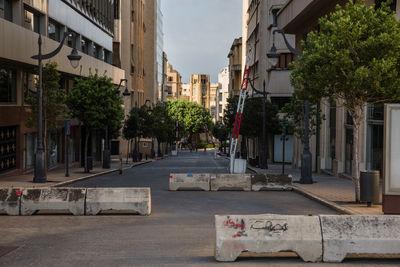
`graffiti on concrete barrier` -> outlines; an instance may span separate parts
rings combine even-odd
[[[239,220],[240,219],[232,220],[228,215],[226,220],[223,222],[223,227],[231,228],[239,231],[232,237],[235,238],[245,236],[247,236],[247,234],[245,230],[246,228],[245,223],[243,219]]]
[[[250,229],[259,230],[265,230],[269,232],[270,233],[279,233],[286,232],[288,229],[288,224],[286,223],[282,224],[278,223],[275,223],[275,224],[270,221],[269,221],[258,220],[251,224]]]

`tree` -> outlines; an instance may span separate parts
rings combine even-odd
[[[284,105],[281,112],[285,114],[283,119],[285,124],[287,125],[288,132],[295,133],[296,137],[300,139],[302,143],[304,143],[305,131],[305,124],[304,126],[305,118],[305,111],[304,113],[305,102],[303,98],[302,100],[296,91],[292,95],[290,102]],[[309,120],[309,140],[314,135],[316,135],[317,131],[325,117],[322,113],[317,103],[311,103],[310,107]]]
[[[358,150],[359,130],[365,114],[365,107],[367,103],[381,103],[400,99],[400,24],[385,3],[377,9],[373,6],[366,6],[363,0],[356,2],[351,0],[343,7],[338,5],[335,12],[323,17],[319,21],[319,30],[308,33],[306,45],[303,41],[304,54],[299,59],[291,75],[291,81],[294,87],[304,96],[314,102],[318,101],[322,98],[340,99],[337,103],[343,103],[353,121],[353,151],[354,157],[352,171],[352,175],[355,186],[355,198],[358,203],[360,199],[359,174],[359,154]]]
[[[122,131],[123,137],[128,141],[128,145],[132,140],[133,138],[135,141],[135,150],[136,152],[136,138],[138,137],[139,129],[139,125],[138,108],[134,107],[130,110],[130,112],[124,123],[123,129]],[[132,160],[136,161],[136,157]],[[135,156],[137,155],[133,155],[131,156]],[[129,144],[128,147],[129,149]]]
[[[70,110],[71,117],[80,120],[86,128],[85,141],[85,172],[89,172],[87,163],[88,151],[88,142],[90,131],[96,129],[104,129],[107,127],[112,131],[120,128],[124,115],[121,107],[122,103],[122,99],[115,91],[115,89],[111,79],[105,76],[98,76],[97,73],[86,78],[77,78],[75,84],[67,98],[67,104]]]
[[[193,135],[199,133],[207,132],[212,126],[212,120],[210,114],[204,107],[199,104],[180,99],[181,100],[171,100],[167,101],[168,109],[168,114],[172,119],[174,121],[179,120],[179,131],[180,137],[188,135],[189,142],[191,142]],[[178,112],[178,117],[176,116]]]
[[[66,99],[66,92],[64,88],[60,87],[60,74],[57,70],[57,63],[53,62],[47,62],[42,69],[42,78],[43,100],[42,104],[43,120],[43,142],[45,155],[45,170],[47,171],[48,148],[47,141],[48,133],[56,131],[58,127],[58,120],[64,116],[66,105],[65,103]],[[38,119],[38,95],[30,91],[25,101],[29,104],[32,111],[27,123],[27,127],[37,126]],[[39,84],[36,80],[36,88],[38,88]]]
[[[218,122],[213,126],[212,131],[212,133],[214,137],[218,139],[221,145],[221,148],[223,145],[224,149],[224,152],[226,152],[225,148],[226,146],[226,141],[229,135],[229,130],[222,122]]]
[[[158,153],[160,157],[161,155],[160,143],[166,142],[170,142],[172,135],[172,141],[175,134],[175,124],[172,118],[168,114],[167,103],[163,102],[158,102],[153,109],[151,114],[153,123],[153,130],[152,128],[153,136],[157,139],[158,147]]]

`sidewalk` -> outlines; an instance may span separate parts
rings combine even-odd
[[[300,176],[300,169],[293,169],[289,164],[285,166],[285,173],[291,174],[293,178],[293,190],[334,209],[341,213],[350,214],[375,215],[382,215],[382,205],[373,205],[369,207],[365,204],[358,204],[354,203],[355,199],[354,185],[352,181],[344,178],[339,178],[324,174],[319,174],[313,173],[313,184],[299,184]],[[282,165],[272,164],[274,165],[268,164],[269,169],[261,169],[250,166],[248,168],[258,173],[282,173]]]
[[[9,187],[31,187],[29,188],[40,187],[63,186],[78,181],[88,179],[93,177],[102,175],[114,172],[119,171],[120,167],[120,161],[117,159],[112,159],[110,169],[103,169],[101,164],[96,164],[93,169],[89,173],[85,173],[83,167],[75,168],[70,168],[69,171],[70,177],[65,177],[65,168],[59,168],[48,171],[47,176],[47,183],[33,183],[33,172],[28,174],[19,175],[6,177],[0,177],[0,188]],[[144,164],[154,161],[152,160],[144,160],[139,162],[132,163],[131,159],[127,165],[124,158],[122,168],[125,169]]]

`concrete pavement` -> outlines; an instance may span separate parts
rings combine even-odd
[[[222,158],[214,160],[211,152],[196,152],[183,152],[177,157],[171,157],[125,170],[123,175],[112,173],[76,183],[70,186],[97,187],[151,187],[152,203],[152,215],[145,217],[116,214],[110,215],[80,217],[60,215],[38,215],[30,217],[22,217],[0,216],[0,248],[19,247],[0,258],[0,266],[69,266],[73,265],[102,266],[135,266],[139,265],[152,266],[231,266],[232,264],[218,264],[214,258],[214,247],[215,237],[214,214],[261,214],[266,213],[289,214],[335,214],[336,212],[304,197],[294,192],[281,192],[273,191],[251,192],[224,191],[216,192],[186,191],[172,192],[168,190],[170,173],[207,172],[223,173],[227,171],[228,161]],[[271,264],[277,266],[310,266],[297,258],[241,258],[235,265],[242,266]],[[368,261],[346,263],[355,266],[361,266]],[[400,261],[393,261],[399,265]]]
[[[366,204],[356,204],[355,201],[354,183],[350,180],[345,178],[339,178],[324,174],[313,173],[314,184],[302,184],[298,183],[300,179],[300,169],[294,169],[289,164],[285,166],[285,173],[288,173],[292,175],[294,183],[294,190],[330,207],[347,214],[372,215],[382,215],[382,204],[376,204],[368,208]],[[267,169],[261,169],[249,166],[250,169],[258,173],[282,173],[282,164],[269,164]]]

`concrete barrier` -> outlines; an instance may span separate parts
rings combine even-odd
[[[86,198],[86,215],[97,215],[100,211],[113,210],[134,211],[142,215],[150,215],[151,211],[151,201],[150,188],[88,188]]]
[[[8,215],[12,215],[14,216],[19,215],[20,204],[20,200],[21,190],[16,188],[0,188],[0,210],[2,210],[8,214]]]
[[[323,240],[323,247],[324,251],[323,260],[326,262],[341,262],[349,254],[382,254],[391,255],[396,254],[400,255],[400,216],[350,216],[346,215],[336,216],[324,216],[320,216]]]
[[[292,251],[297,253],[304,261],[311,262],[316,262],[322,260],[322,243],[320,221],[317,216],[292,216],[282,215],[266,214],[264,215],[245,215],[215,216],[216,238],[215,255],[216,261],[235,261],[238,256],[243,252],[262,253],[273,253],[287,251]]]
[[[210,183],[211,191],[217,191],[221,189],[243,189],[243,191],[251,191],[251,175],[249,174],[216,174],[211,176]]]
[[[86,189],[82,188],[26,188],[22,190],[21,203],[21,215],[31,215],[40,210],[69,210],[72,214],[77,215],[84,215],[84,210]]]
[[[178,174],[174,173],[176,174],[170,174],[169,186],[169,190],[174,191],[178,190],[179,189],[200,189],[206,191],[210,191],[210,174]]]
[[[252,191],[269,190],[292,190],[292,176],[289,174],[254,174],[251,178],[252,187]]]

